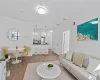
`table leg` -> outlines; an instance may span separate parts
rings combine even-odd
[[[21,60],[18,60],[18,57],[16,57],[16,60],[11,63],[13,64],[17,64],[21,62]]]

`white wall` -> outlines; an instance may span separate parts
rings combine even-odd
[[[62,50],[62,39],[63,35],[62,35],[64,31],[68,30],[68,28],[71,32],[70,37],[70,50],[69,48],[70,51],[81,52],[85,54],[87,54],[100,58],[100,41],[99,39],[99,41],[77,41],[77,25],[82,23],[84,21],[84,22],[89,20],[93,19],[93,17],[89,18],[91,17],[87,18],[87,17],[83,20],[84,19],[82,19],[78,21],[77,19],[76,23],[77,23],[74,27],[73,25],[73,21],[69,20],[71,21],[68,21],[68,23],[63,22],[60,26],[61,27],[56,27],[56,28],[53,33],[53,46],[54,52],[58,53],[56,54],[61,54]],[[98,28],[99,30],[98,29],[98,33],[99,35],[100,33],[100,28]],[[99,38],[100,39],[100,36],[100,35],[98,36]],[[99,23],[100,25],[100,20]]]
[[[55,30],[54,28],[53,37],[53,51],[58,54],[62,54],[62,47],[63,33],[65,31],[70,30],[70,35],[71,37],[72,35],[72,26],[73,26],[71,21],[69,21],[65,20],[67,21],[62,21],[59,26],[56,26]],[[70,45],[73,45],[72,44],[72,40],[70,36],[70,38]],[[69,50],[72,51],[72,47],[70,46],[70,48]]]
[[[47,41],[49,45],[49,49],[52,49],[52,34],[53,32],[48,31],[46,37],[47,37],[46,40]]]
[[[100,57],[100,40],[98,41],[77,41],[77,34],[76,29],[77,31],[76,27],[78,24],[82,24],[81,23],[92,19],[98,17],[100,18],[100,12],[99,7],[100,9],[100,4],[99,0],[98,1],[98,2],[91,1],[83,2],[83,5],[79,7],[79,11],[78,9],[75,13],[74,12],[72,17],[72,15],[66,20],[59,23],[60,25],[55,28],[53,32],[53,48],[55,52],[60,53],[62,52],[61,47],[62,49],[62,35],[63,31],[65,31],[69,29],[70,31],[71,29],[70,45],[70,51],[74,51],[81,52],[88,54],[90,54],[94,56]],[[5,17],[0,17],[0,47],[5,46],[11,46],[11,45],[13,46],[17,44],[18,45],[22,46],[23,44],[30,45],[31,47],[32,43],[32,24],[24,22],[17,20],[12,19]],[[17,43],[13,42],[13,43],[9,40],[7,38],[7,33],[10,28],[15,28],[19,30],[21,36],[19,41]],[[76,26],[74,26],[73,25],[73,21],[77,22],[76,23]],[[99,35],[100,33],[100,27],[99,29]],[[100,34],[99,37],[100,39]]]
[[[82,7],[81,5],[81,8],[77,11],[75,11],[77,12],[73,14],[75,15],[71,17],[67,20],[67,24],[66,22],[64,22],[58,27],[57,28],[54,33],[53,36],[54,39],[55,37],[55,40],[53,40],[54,45],[53,43],[53,45],[55,52],[59,53],[57,54],[61,53],[61,48],[62,32],[65,31],[66,29],[70,29],[71,31],[70,46],[70,51],[83,52],[81,53],[87,54],[100,58],[100,25],[98,27],[99,27],[99,32],[98,30],[99,37],[99,41],[77,41],[77,25],[81,24],[82,23],[93,19],[98,17],[100,19],[100,9],[99,11],[100,5],[100,1],[95,2],[93,1],[89,2],[91,1],[88,1],[86,2],[83,3],[84,6]],[[77,22],[76,23],[75,27],[74,25],[73,27],[73,21]],[[99,25],[100,23],[100,21],[99,19]],[[57,45],[58,43],[58,47]]]
[[[95,1],[96,2],[89,1],[86,3],[84,3],[84,7],[78,11],[77,10],[78,15],[77,13],[75,18],[74,16],[73,18],[76,23],[76,24],[77,25],[72,28],[74,30],[72,32],[73,36],[72,34],[73,42],[73,46],[72,44],[73,51],[82,52],[86,54],[89,54],[93,56],[98,57],[100,58],[100,24],[98,27],[98,33],[99,37],[98,35],[99,39],[98,41],[77,41],[77,36],[76,38],[77,34],[77,28],[76,26],[82,23],[85,22],[86,22],[93,19],[98,17],[99,19],[99,25],[100,23],[100,9],[99,11],[100,5],[100,1],[98,0],[97,2]]]
[[[100,29],[98,25],[98,27],[99,31],[98,29],[98,36],[99,40],[97,41],[77,41],[77,28],[75,25],[73,28],[72,34],[74,35],[71,36],[73,40],[73,44],[72,47],[73,49],[71,50],[78,52],[82,52],[86,54],[93,55],[91,56],[99,57],[100,59],[100,34],[99,36],[100,32]],[[90,20],[93,19],[92,17]],[[85,20],[87,21],[90,19]],[[94,18],[95,18],[95,17],[94,16]],[[99,18],[100,18],[100,17],[99,16]],[[100,22],[99,21],[99,23],[100,23]],[[80,24],[80,23],[79,22],[79,24]]]
[[[27,44],[28,45],[33,44],[30,42],[32,42],[31,40],[32,36],[31,38],[32,33],[30,32],[32,32],[31,25],[28,23],[27,23],[20,21],[12,19],[10,19],[6,17],[1,17],[0,15],[0,47],[5,46],[15,46],[16,44],[20,46]],[[10,28],[14,28],[18,30],[20,33],[20,39],[17,41],[12,41],[14,42],[10,41],[7,37],[8,33],[8,31]]]
[[[1,16],[0,17],[0,47],[1,49],[3,45],[4,46],[15,47],[17,45],[23,47],[23,45],[27,45],[31,47],[32,45],[33,47],[32,42],[33,44],[32,37],[32,31],[33,25],[30,23],[17,20],[5,17]],[[10,29],[13,28],[14,28],[18,30],[20,34],[20,37],[18,41],[10,41],[7,37],[9,28]],[[52,34],[48,33],[48,34],[51,38],[49,39],[48,39],[50,44],[49,48],[53,47],[52,46],[52,39],[51,41],[52,38]]]

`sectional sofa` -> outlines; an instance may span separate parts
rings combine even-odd
[[[100,64],[99,67],[99,68],[96,72],[97,73],[93,73],[91,68],[95,68],[96,65],[98,65],[100,61],[99,59],[92,56],[80,53],[74,52],[68,52],[68,53],[61,55],[59,55],[60,60],[60,64],[65,68],[74,76],[79,80],[100,80],[99,74],[100,76],[100,70],[99,69],[100,69]],[[93,66],[90,65],[93,64]],[[96,61],[98,62],[95,62]]]

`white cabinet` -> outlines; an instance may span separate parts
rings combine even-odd
[[[0,61],[0,80],[6,80],[6,61]]]
[[[48,45],[33,45],[31,50],[33,54],[48,54]]]

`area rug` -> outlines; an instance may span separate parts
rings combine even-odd
[[[44,62],[41,62],[37,63],[29,63],[27,66],[25,74],[23,80],[42,80],[38,75],[36,72],[37,67],[42,63],[46,63]],[[52,61],[49,63],[54,63],[58,65],[60,67],[61,71],[61,73],[59,77],[59,80],[76,80],[68,71],[61,66],[60,65],[58,61]]]

